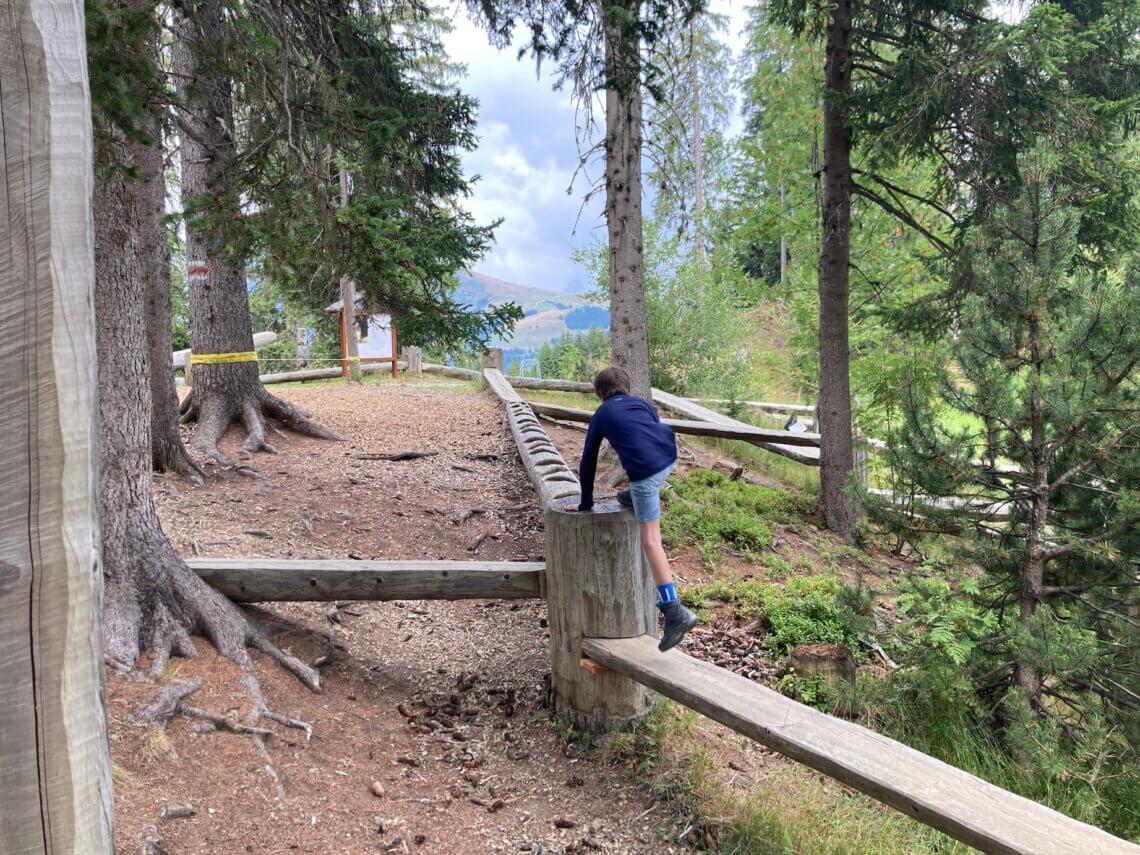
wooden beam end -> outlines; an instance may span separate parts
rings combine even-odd
[[[608,667],[587,657],[580,658],[580,666],[584,669],[594,675],[600,675],[611,671]]]

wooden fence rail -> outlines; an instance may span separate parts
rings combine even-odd
[[[289,560],[246,558],[193,558],[186,562],[202,579],[231,599],[241,602],[323,601],[347,600],[496,599],[540,598],[545,596],[545,563],[536,562],[427,561],[383,560]]]
[[[736,426],[699,421],[666,418],[661,420],[676,433],[748,442],[807,465],[818,465],[819,434],[811,433],[794,433],[757,427],[741,423]],[[593,415],[591,411],[536,402],[528,402],[534,412],[567,421],[588,422]]]
[[[678,652],[660,655],[654,639],[644,636],[627,638],[584,638],[581,651],[589,658],[727,726],[752,739],[875,798],[924,823],[988,853],[1099,855],[1140,854],[1140,847],[1003,789],[875,732],[800,704],[752,681]]]

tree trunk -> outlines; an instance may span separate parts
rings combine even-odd
[[[155,471],[176,473],[189,480],[200,484],[202,472],[186,450],[179,428],[179,407],[170,355],[172,347],[172,323],[170,261],[167,228],[164,222],[166,191],[163,144],[157,123],[151,123],[149,129],[155,138],[153,144],[136,148],[134,160],[141,186],[139,192],[141,243],[144,252],[140,272],[145,284],[146,326],[150,375],[152,460]]]
[[[820,326],[819,384],[820,480],[820,503],[826,525],[849,541],[854,541],[856,516],[854,505],[846,490],[854,462],[853,455],[849,371],[849,334],[848,330],[851,191],[852,181],[850,157],[851,139],[843,101],[850,91],[849,49],[851,25],[851,0],[836,0],[827,30],[824,119],[824,194],[822,214],[822,242],[819,273]]]
[[[1046,443],[1044,417],[1038,390],[1042,386],[1036,383],[1030,393],[1030,449],[1032,456],[1034,488],[1019,595],[1019,620],[1021,631],[1028,636],[1035,635],[1033,624],[1037,609],[1044,599],[1044,582],[1046,563],[1048,514],[1050,496],[1049,483],[1049,464]],[[1033,710],[1038,713],[1043,710],[1041,676],[1038,667],[1019,651],[1015,672],[1015,679]],[[1029,318],[1029,332],[1030,362],[1038,373],[1042,364],[1040,320],[1035,314]]]
[[[149,669],[152,675],[161,671],[171,653],[191,657],[195,652],[190,633],[203,632],[220,652],[242,665],[258,711],[264,707],[245,646],[253,645],[273,656],[310,686],[317,687],[320,681],[313,670],[279,651],[253,628],[236,606],[197,577],[176,554],[161,529],[152,497],[151,383],[146,276],[153,259],[152,231],[148,230],[153,201],[147,181],[131,181],[121,169],[115,169],[97,185],[94,198],[96,291],[95,304],[99,372],[100,456],[99,508],[103,531],[104,609],[104,644],[107,655],[122,668],[136,669],[144,652],[150,654]],[[127,167],[148,156],[149,146],[121,142],[114,146],[113,161]],[[169,361],[168,349],[161,357]]]
[[[691,70],[693,97],[693,141],[694,163],[694,182],[695,186],[693,214],[694,220],[694,245],[697,260],[703,262],[705,256],[703,226],[704,206],[703,134],[702,127],[700,72],[697,19],[695,15],[690,25],[691,55]]]
[[[344,373],[349,383],[360,383],[362,378],[355,313],[355,287],[350,277],[346,273],[340,279],[340,293],[342,304],[342,314],[341,318],[343,342],[342,350],[346,361]],[[347,208],[349,201],[348,172],[342,167],[339,171],[340,195],[340,208]]]
[[[59,0],[12,0],[0,7],[0,396],[0,652],[0,762],[4,775],[0,809],[0,851],[5,853],[76,852],[109,853],[113,848],[111,767],[106,732],[101,655],[99,535],[95,504],[94,342],[90,308],[92,292],[92,143],[82,3]]]
[[[194,383],[182,409],[187,418],[199,421],[192,444],[198,451],[223,463],[231,462],[218,450],[218,441],[232,422],[240,421],[248,433],[242,452],[275,451],[266,440],[265,415],[278,419],[293,430],[322,438],[340,438],[311,420],[308,413],[267,393],[259,381],[244,265],[240,257],[228,248],[225,232],[241,218],[231,167],[235,153],[233,110],[230,79],[219,72],[217,56],[227,35],[222,1],[207,0],[188,6],[189,17],[179,15],[172,59],[173,69],[184,105],[180,113],[183,206],[195,209],[186,222],[190,325]],[[211,356],[227,361],[199,362]]]
[[[651,390],[644,286],[641,159],[642,155],[642,102],[639,49],[636,35],[623,28],[623,16],[614,13],[608,4],[602,4],[607,74],[605,160],[606,176],[606,210],[609,254],[610,328],[614,363],[625,369],[631,377],[632,394],[651,399]],[[630,4],[626,13],[636,18],[638,5]]]

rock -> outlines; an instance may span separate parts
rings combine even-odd
[[[417,758],[409,756],[402,756],[397,758],[397,762],[414,768],[421,766],[421,761]]]
[[[585,782],[582,777],[575,775],[565,782],[567,787],[575,788],[584,786]]]
[[[494,800],[488,807],[488,812],[494,813],[506,806],[506,801],[500,798]]]
[[[482,776],[477,773],[472,771],[464,772],[464,779],[473,785],[478,786],[482,784]]]
[[[410,708],[404,703],[402,702],[397,705],[397,710],[400,714],[402,716],[409,719],[414,717],[414,714]]]
[[[457,784],[453,784],[450,788],[449,793],[453,799],[460,799],[464,797],[465,793],[462,787]]]
[[[370,787],[371,791],[374,796],[379,798],[385,796],[385,789],[380,781],[373,781]]]
[[[413,839],[413,842],[417,845],[422,845],[427,841],[426,835],[422,834],[416,834]]]
[[[577,827],[578,823],[574,820],[563,817],[558,817],[554,822],[555,827],[562,829],[571,829]]]

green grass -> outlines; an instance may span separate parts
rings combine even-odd
[[[770,544],[775,524],[799,521],[812,512],[815,503],[800,492],[765,487],[740,480],[730,481],[718,472],[698,468],[672,480],[672,490],[665,492],[666,508],[662,515],[662,535],[666,546],[674,548],[685,545],[696,546],[706,564],[712,565],[724,550],[734,550],[750,560],[758,557],[760,551]]]
[[[817,642],[840,644],[856,649],[859,634],[865,630],[866,594],[845,584],[836,574],[810,576],[794,576],[781,585],[741,579],[718,579],[684,588],[680,594],[683,601],[707,621],[709,601],[732,603],[735,618],[755,621],[765,629],[767,646],[782,652],[798,645]]]
[[[743,855],[809,853],[824,855],[893,855],[904,852],[916,855],[958,855],[972,850],[866,797],[824,781],[819,774],[793,763],[766,762],[762,774],[745,787],[729,785],[723,757],[714,752],[708,724],[695,713],[667,701],[660,704],[634,732],[612,737],[605,756],[613,762],[622,762],[661,797],[669,800],[682,815],[678,826],[698,828],[697,841],[708,831],[716,852]]]

